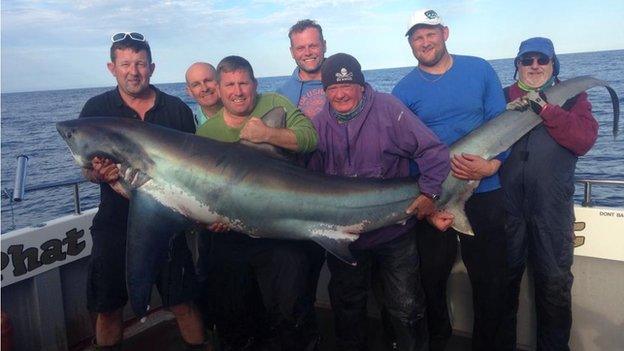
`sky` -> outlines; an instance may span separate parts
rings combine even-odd
[[[226,55],[240,55],[250,60],[257,77],[290,75],[295,67],[289,52],[288,29],[298,20],[308,18],[316,20],[322,26],[327,45],[327,56],[340,51],[356,56],[364,69],[371,69],[414,66],[415,61],[404,36],[409,15],[419,8],[431,8],[436,10],[451,31],[447,46],[451,53],[473,55],[489,59],[514,57],[521,41],[532,36],[546,36],[553,40],[557,53],[566,53],[624,49],[624,0],[535,0],[513,1],[483,0],[427,1],[339,0],[262,0],[240,1],[196,0],[163,1],[151,0],[76,0],[72,1],[32,0],[0,0],[1,19],[1,92],[14,92],[108,86],[114,86],[114,80],[106,68],[109,58],[110,36],[116,32],[134,31],[143,33],[149,41],[156,67],[152,83],[183,82],[186,68],[195,61],[206,61],[215,64]]]

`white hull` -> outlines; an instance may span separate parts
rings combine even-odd
[[[572,291],[573,307],[573,323],[571,332],[570,347],[574,351],[624,350],[624,209],[602,208],[589,208],[577,206],[575,212],[577,223],[585,223],[584,229],[576,231],[577,239],[576,246],[580,243],[580,237],[584,238],[584,244],[576,247],[572,270],[575,278]],[[458,259],[452,271],[448,285],[448,302],[454,333],[470,337],[472,330],[472,292],[466,269],[458,254]],[[532,280],[530,273],[524,275],[521,286],[517,340],[521,348],[531,350],[535,349],[535,316]],[[319,288],[318,303],[329,307],[329,299],[326,288]],[[318,286],[326,287],[329,274],[325,267]],[[378,314],[375,304],[371,301],[370,308],[372,314]]]

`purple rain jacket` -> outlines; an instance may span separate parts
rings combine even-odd
[[[342,124],[332,115],[330,104],[326,101],[322,110],[312,121],[318,133],[317,150],[312,155],[308,164],[309,169],[322,172],[326,174],[350,177],[385,178],[409,177],[409,161],[414,159],[421,171],[418,181],[420,192],[440,194],[442,184],[450,170],[449,149],[417,117],[394,96],[374,91],[367,83],[364,92],[365,104],[361,112],[354,118]],[[352,249],[369,249],[390,241],[410,231],[416,225],[413,217],[404,224],[397,224],[362,234],[352,245]]]

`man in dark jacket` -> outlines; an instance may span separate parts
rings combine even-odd
[[[418,119],[399,100],[388,94],[376,92],[365,81],[358,61],[348,54],[337,54],[327,58],[322,67],[322,80],[328,101],[312,121],[318,133],[317,151],[312,155],[308,167],[326,174],[353,177],[382,178],[386,179],[409,176],[409,164],[411,159],[419,165],[421,173],[418,183],[421,193],[438,194],[450,168],[448,148]],[[427,336],[424,293],[419,278],[419,261],[415,236],[410,233],[416,221],[412,218],[404,224],[397,224],[362,234],[350,247],[358,262],[358,266],[351,266],[330,255],[326,258],[331,275],[329,286],[330,299],[335,318],[335,328],[338,350],[366,350],[367,294],[371,281],[371,272],[381,291],[382,304],[387,311],[396,336],[398,350],[422,350],[427,348]],[[406,211],[422,218],[433,213],[436,204],[429,196],[419,195]]]
[[[123,334],[122,311],[127,299],[125,276],[126,236],[129,201],[117,192],[118,187],[119,169],[113,161],[105,158],[93,157],[91,168],[83,170],[85,175],[90,181],[100,184],[101,194],[100,204],[91,229],[93,244],[89,265],[87,289],[87,308],[96,314],[95,337],[97,349],[120,350]],[[152,60],[150,47],[142,34],[133,32],[113,34],[108,68],[117,81],[117,88],[89,99],[81,111],[80,118],[104,116],[132,118],[189,133],[195,132],[192,112],[179,98],[166,94],[149,84],[155,66]],[[183,338],[189,349],[201,350],[206,348],[202,321],[198,312],[192,302],[197,284],[191,255],[184,235],[177,235],[173,241],[169,260],[160,273],[157,285],[164,306],[169,308],[175,315]]]
[[[516,143],[501,171],[508,215],[507,233],[510,282],[504,321],[511,327],[504,329],[514,333],[506,338],[506,349],[515,350],[518,297],[521,279],[526,265],[527,257],[531,258],[534,276],[537,319],[537,350],[569,350],[568,344],[572,322],[571,303],[573,248],[574,231],[573,195],[574,191],[573,177],[578,156],[585,154],[593,145],[597,137],[598,124],[592,115],[586,92],[569,100],[562,106],[549,104],[542,92],[558,82],[559,63],[550,39],[536,37],[522,42],[514,62],[519,78],[517,82],[504,89],[509,109],[523,109],[530,108],[543,119],[543,123],[532,130]]]

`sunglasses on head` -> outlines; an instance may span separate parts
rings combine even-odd
[[[111,36],[111,40],[113,43],[122,41],[126,39],[128,37],[132,40],[143,42],[145,42],[146,41],[145,36],[139,33],[135,32],[120,32]]]
[[[522,58],[519,60],[522,66],[532,66],[535,59],[539,65],[547,65],[550,61],[551,60],[548,56],[542,55],[541,55],[537,57],[526,57]]]

